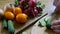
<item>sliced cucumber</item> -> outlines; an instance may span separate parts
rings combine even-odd
[[[46,24],[44,20],[45,19],[41,19],[39,22],[39,26],[43,26],[42,27],[46,26]]]
[[[44,17],[46,18],[42,18],[39,22],[39,26],[46,27],[48,28],[46,29],[51,29],[51,18],[49,17]]]

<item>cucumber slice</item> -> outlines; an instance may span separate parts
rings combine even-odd
[[[44,20],[45,19],[43,19],[39,21],[39,26],[43,26],[42,27],[46,26],[46,24]]]

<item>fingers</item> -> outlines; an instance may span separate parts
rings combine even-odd
[[[53,4],[56,6],[58,1],[56,0],[54,0]]]
[[[60,34],[60,30],[53,30],[58,34]]]
[[[52,26],[59,25],[60,25],[60,20],[54,20],[51,24]]]
[[[59,34],[60,34],[60,20],[54,20],[51,24],[51,29],[53,29],[53,31],[54,31]]]
[[[50,27],[54,30],[60,30],[60,25],[55,25],[57,26],[52,26]]]
[[[58,26],[53,26],[51,27],[53,30],[54,31],[58,34],[60,34],[60,25],[56,25]]]
[[[53,5],[58,6],[59,5],[60,7],[60,0],[54,0]]]

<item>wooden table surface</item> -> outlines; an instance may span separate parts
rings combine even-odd
[[[43,10],[46,11],[47,13],[47,10],[48,12],[51,7],[51,5],[52,5],[54,0],[39,0],[37,1],[42,1],[40,2],[46,5],[46,8]],[[4,6],[9,3],[14,3],[14,0],[0,0],[0,7],[2,10]],[[28,34],[31,34],[31,31],[33,26],[30,27],[24,31],[28,32]],[[2,29],[1,26],[2,26],[0,22],[0,30]],[[49,34],[54,34],[50,32],[49,33],[47,32],[47,34],[51,33]],[[43,11],[43,13],[44,13],[44,12]],[[40,30],[40,29],[39,28],[39,30]],[[1,34],[1,31],[0,32]],[[42,31],[41,30],[41,32],[42,32]],[[45,33],[44,32],[44,34],[45,34]]]

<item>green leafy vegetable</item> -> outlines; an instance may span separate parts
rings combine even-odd
[[[41,5],[41,2],[39,1],[38,0],[37,5]]]
[[[39,0],[37,3],[37,7],[41,7],[43,10],[45,8],[45,4],[41,4],[41,2]]]
[[[45,4],[41,5],[41,8],[44,9],[45,8]]]
[[[19,0],[15,0],[15,6],[18,6],[19,4]]]

